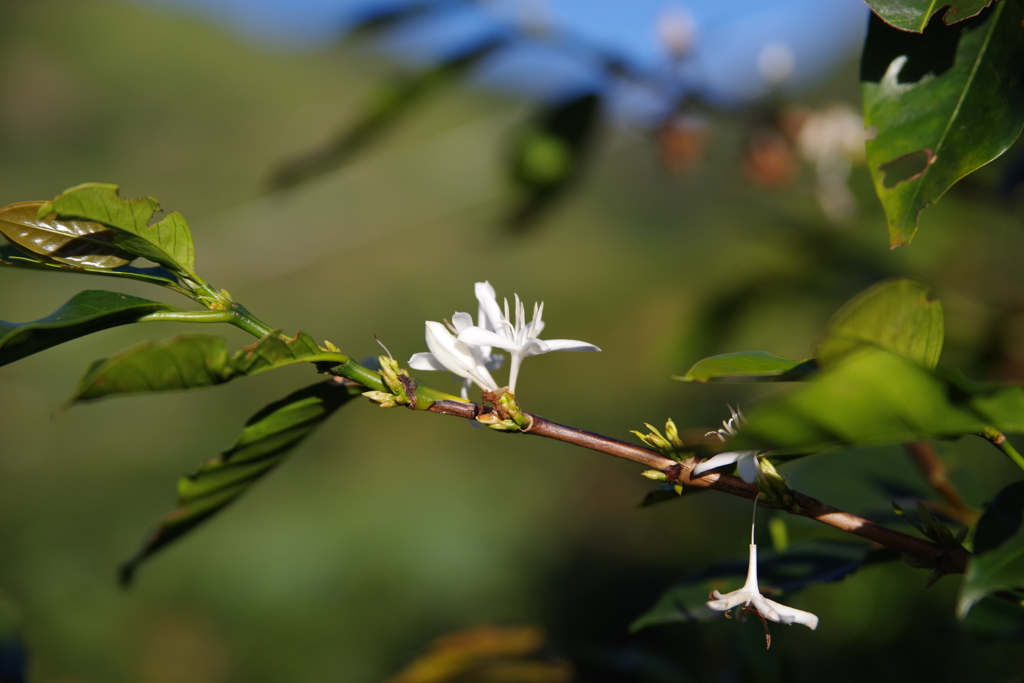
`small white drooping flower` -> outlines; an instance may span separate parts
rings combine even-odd
[[[475,292],[478,299],[481,313],[478,325],[459,330],[458,340],[471,347],[490,349],[494,347],[506,350],[511,354],[510,373],[508,385],[511,392],[515,393],[517,377],[522,360],[526,357],[556,351],[601,351],[597,346],[582,341],[561,339],[553,340],[542,340],[537,337],[543,329],[543,303],[535,304],[532,320],[527,324],[524,303],[515,295],[515,318],[513,323],[506,298],[503,313],[497,302],[495,291],[487,281],[476,283]]]
[[[786,624],[801,624],[815,630],[819,621],[816,615],[780,604],[766,598],[760,593],[757,576],[757,546],[752,542],[749,547],[749,561],[746,582],[740,589],[724,594],[716,590],[711,593],[712,599],[706,604],[713,610],[725,612],[737,607],[751,607],[764,619]]]
[[[757,547],[754,541],[754,523],[752,522],[748,569],[746,581],[740,589],[724,594],[715,590],[708,596],[713,598],[706,603],[711,610],[726,612],[735,608],[755,612],[764,620],[769,620],[784,624],[801,624],[815,630],[820,619],[812,613],[789,607],[765,598],[760,592],[757,573]],[[765,626],[766,636],[770,647],[770,635]],[[755,497],[754,507],[756,515],[757,500]]]
[[[735,451],[720,453],[696,465],[692,471],[692,475],[695,476],[707,471],[730,465],[736,464],[741,478],[748,483],[754,483],[761,468],[757,460],[758,451]],[[744,419],[741,411],[730,408],[731,416],[729,420],[723,422],[723,428],[712,432],[708,432],[705,436],[715,435],[723,442],[738,433],[737,427]]]

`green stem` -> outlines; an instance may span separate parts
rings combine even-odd
[[[245,307],[238,303],[230,303],[231,311],[226,311],[232,318],[227,321],[239,328],[259,338],[264,337],[271,333],[274,329],[251,314]]]
[[[992,427],[986,427],[983,433],[980,435],[991,443],[1002,452],[1022,470],[1024,470],[1024,458],[1010,443],[1004,434]]]
[[[232,323],[233,313],[229,311],[161,311],[152,313],[140,318],[138,322],[171,321],[209,323]]]

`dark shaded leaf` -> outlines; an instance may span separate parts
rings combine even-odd
[[[969,631],[985,639],[997,639],[1011,641],[1018,641],[1024,638],[1024,600],[1017,602],[995,597],[986,597],[973,606],[970,612],[964,619],[963,626]]]
[[[136,322],[150,314],[159,311],[180,311],[176,307],[124,294],[100,290],[86,290],[76,295],[52,314],[37,321],[19,324],[0,321],[0,365],[4,365],[65,342],[101,330]]]
[[[82,220],[57,220],[55,215],[39,217],[39,211],[47,202],[23,202],[0,208],[0,232],[9,243],[28,256],[47,262],[57,262],[74,266],[89,266],[95,268],[108,269],[126,265],[136,258],[135,254],[120,249],[114,243],[115,232],[98,222]]]
[[[797,361],[760,351],[748,351],[723,354],[709,357],[697,362],[682,376],[673,376],[673,379],[695,382],[753,382],[794,381],[801,380],[816,370],[817,366],[814,360]]]
[[[739,435],[727,443],[730,449],[814,449],[838,445],[877,445],[935,438],[950,438],[980,433],[988,426],[1003,432],[1024,432],[1024,387],[1003,387],[972,383],[961,378],[941,375],[900,356],[875,348],[863,348],[821,372],[798,390],[766,400],[750,414]]]
[[[128,265],[118,267],[113,269],[73,266],[55,262],[46,262],[24,255],[21,251],[10,245],[1,245],[0,250],[0,266],[38,270],[49,272],[57,272],[106,276],[137,280],[182,291],[173,275],[161,267],[139,268]]]
[[[959,618],[964,619],[975,604],[987,596],[1006,591],[1024,591],[1024,526],[1011,537],[994,549],[984,553],[974,555],[970,560],[961,586],[957,612]],[[1024,599],[1023,592],[1018,600]]]
[[[196,280],[194,246],[189,228],[183,217],[176,212],[167,215],[157,223],[149,224],[155,212],[160,209],[159,203],[151,197],[126,200],[119,197],[116,184],[87,183],[67,190],[55,199],[40,206],[37,216],[51,220],[51,214],[56,214],[56,220],[61,222],[78,220],[93,221],[112,228],[113,242],[118,248],[162,265],[178,275]]]
[[[577,179],[583,167],[594,139],[601,108],[601,97],[595,93],[586,93],[541,110],[535,118],[515,134],[509,158],[509,174],[521,198],[510,219],[511,226],[524,227],[533,221]]]
[[[669,501],[679,499],[683,497],[709,490],[704,488],[692,487],[683,487],[678,485],[668,484],[663,484],[648,492],[638,506],[639,508],[643,508]]]
[[[349,360],[345,355],[324,351],[307,335],[300,332],[293,338],[284,338],[275,332],[231,355],[221,337],[198,334],[181,334],[161,342],[146,341],[130,347],[113,357],[94,363],[81,380],[69,404],[110,395],[185,390],[212,386],[268,370],[301,362],[338,364]]]
[[[385,86],[376,93],[364,112],[355,123],[345,129],[339,137],[323,147],[285,163],[274,174],[270,181],[271,188],[278,189],[290,187],[338,167],[348,161],[351,156],[379,138],[384,133],[413,110],[414,106],[431,94],[456,80],[504,45],[504,37],[495,37],[487,40],[466,51],[462,51],[432,67],[407,78]]]
[[[991,502],[978,522],[973,539],[973,547],[975,554],[980,555],[995,549],[1018,532],[1024,522],[1024,481],[1017,481],[1003,488]]]
[[[910,278],[899,278],[882,281],[862,292],[841,308],[832,318],[827,326],[824,339],[817,349],[815,356],[824,366],[867,343],[904,356],[930,369],[934,369],[938,362],[944,339],[944,317],[941,302],[931,299],[931,289],[923,282]]]
[[[887,216],[891,246],[908,244],[916,231],[921,210],[938,200],[956,181],[1002,154],[1020,134],[1024,123],[1024,37],[1020,34],[1024,12],[1024,0],[1002,0],[977,18],[947,27],[938,15],[921,36],[900,31],[872,16],[864,52],[861,75],[866,125],[877,130],[877,135],[867,142],[867,160],[877,192]]]
[[[869,547],[865,544],[853,544],[821,541],[791,546],[786,552],[777,554],[765,553],[758,561],[759,582],[763,594],[772,599],[797,591],[811,584],[841,580],[857,570],[869,560]],[[744,558],[716,564],[685,579],[667,590],[652,607],[630,625],[631,633],[655,625],[705,620],[721,614],[707,607],[709,593],[713,590],[728,591],[734,579],[736,589],[742,583],[747,571],[748,560]],[[889,559],[880,555],[870,561]]]
[[[261,477],[276,466],[298,445],[338,409],[359,393],[361,388],[348,386],[328,380],[297,391],[267,406],[250,418],[235,444],[219,456],[202,464],[195,472],[180,479],[178,485],[178,508],[164,517],[146,540],[139,552],[121,566],[121,579],[124,584],[130,583],[139,564],[158,550],[184,535],[231,503]]]
[[[935,0],[865,0],[875,13],[889,24],[905,31],[920,32],[924,30],[933,16],[938,15],[945,24],[952,24],[975,16],[984,9],[992,4],[994,0],[962,0],[939,2]]]

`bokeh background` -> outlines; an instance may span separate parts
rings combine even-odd
[[[850,180],[857,211],[836,221],[817,202],[814,169],[795,158],[786,182],[763,182],[749,169],[751,133],[782,106],[858,105],[856,45],[867,11],[851,12],[849,35],[821,57],[822,67],[775,93],[760,84],[726,97],[700,123],[707,136],[682,173],[670,173],[656,138],[629,117],[608,121],[582,182],[535,227],[514,233],[501,225],[510,189],[501,163],[512,127],[528,118],[536,96],[496,79],[484,88],[457,87],[432,100],[348,165],[286,192],[267,192],[267,180],[279,163],[320,144],[357,116],[378,83],[423,58],[420,53],[338,42],[340,32],[247,23],[225,9],[212,19],[199,3],[38,0],[0,3],[0,204],[48,198],[82,181],[117,182],[126,197],[152,195],[190,220],[202,274],[273,325],[328,339],[355,357],[378,354],[374,334],[400,359],[425,349],[422,323],[474,308],[472,282],[488,279],[501,295],[546,301],[547,336],[593,341],[603,353],[541,356],[525,362],[518,394],[527,410],[623,439],[646,422],[713,428],[732,405],[755,402],[761,387],[683,385],[669,379],[706,354],[752,349],[805,358],[832,311],[857,292],[890,274],[912,274],[932,284],[947,309],[945,362],[980,378],[1023,379],[1024,304],[1016,255],[1022,253],[1021,212],[998,189],[1007,161],[982,170],[927,212],[913,247],[887,250],[884,220],[863,167],[854,167]],[[105,331],[15,363],[0,372],[0,604],[28,646],[30,681],[41,683],[193,683],[386,680],[440,634],[488,623],[538,625],[586,681],[968,680],[967,668],[981,665],[979,680],[1019,681],[1024,647],[955,622],[956,576],[925,589],[925,571],[890,563],[792,597],[793,605],[822,615],[819,630],[777,627],[767,654],[759,624],[727,622],[654,628],[630,636],[627,626],[671,583],[714,560],[745,554],[750,504],[709,493],[638,510],[650,483],[630,464],[542,439],[502,436],[448,418],[351,404],[304,444],[287,462],[219,518],[146,564],[130,591],[117,587],[116,568],[173,502],[175,478],[232,443],[245,419],[265,404],[317,379],[308,368],[293,367],[202,392],[103,401],[57,412],[87,364],[142,339],[162,339],[192,327],[161,323]],[[884,514],[894,487],[930,494],[900,448],[833,452],[785,468],[793,487],[854,512]],[[182,304],[143,284],[0,270],[0,318],[17,322],[44,317],[82,288],[107,288]],[[1011,463],[979,441],[940,445],[952,477],[976,507],[1015,476]],[[804,519],[786,520],[793,539],[835,537]],[[206,328],[240,346],[250,341],[240,330]],[[424,380],[452,392],[457,384],[439,373]]]

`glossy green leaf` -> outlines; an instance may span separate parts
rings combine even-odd
[[[160,267],[140,268],[129,265],[121,266],[113,269],[73,266],[55,262],[47,262],[25,255],[21,250],[9,245],[0,245],[0,267],[8,267],[55,272],[96,275],[135,280],[157,285],[184,292],[172,274]]]
[[[973,17],[992,4],[994,0],[865,0],[875,13],[889,24],[905,31],[922,32],[937,12],[945,24],[952,24]]]
[[[931,289],[921,281],[908,278],[898,278],[881,282],[864,291],[842,307],[832,318],[827,326],[824,339],[817,349],[816,357],[824,366],[867,343],[905,356],[930,369],[936,368],[944,340],[944,317],[941,302],[931,299]]]
[[[674,379],[691,382],[765,382],[774,381],[798,381],[818,369],[814,360],[797,361],[760,351],[748,351],[723,354],[709,357],[697,362],[682,376],[673,376]]]
[[[178,483],[178,508],[165,516],[147,538],[139,551],[121,567],[121,580],[129,584],[139,564],[153,553],[189,532],[235,500],[265,474],[280,464],[285,457],[339,408],[360,393],[361,388],[348,386],[328,380],[303,389],[267,406],[250,418],[236,443],[220,455],[200,465],[196,471],[181,478]]]
[[[504,38],[493,38],[409,77],[385,86],[378,91],[360,117],[334,140],[321,148],[292,160],[281,166],[270,180],[271,187],[275,189],[290,187],[341,166],[357,152],[377,140],[390,128],[408,115],[422,100],[459,78],[494,52],[504,44]]]
[[[890,244],[895,247],[909,243],[917,229],[920,211],[939,200],[956,181],[1002,154],[1020,135],[1024,122],[1024,80],[1020,66],[1024,61],[1024,0],[1002,0],[977,18],[948,27],[938,20],[919,35],[897,30],[873,16],[864,50],[861,75],[866,126],[878,132],[867,144],[867,162],[888,221]]]
[[[112,229],[113,243],[119,248],[134,255],[146,258],[188,278],[196,279],[194,246],[189,228],[183,217],[176,212],[167,215],[161,220],[151,224],[154,213],[160,209],[159,203],[151,197],[127,200],[120,198],[117,185],[88,183],[67,190],[51,202],[43,203],[38,210],[38,218],[60,222],[82,220],[100,223]]]
[[[115,232],[100,223],[83,220],[57,220],[55,215],[39,217],[39,210],[46,202],[24,202],[0,208],[0,232],[9,243],[27,255],[43,261],[106,269],[126,265],[136,258],[134,254],[118,248],[114,243]]]
[[[176,307],[124,294],[98,290],[86,290],[76,295],[49,316],[36,321],[24,323],[11,323],[0,320],[0,365],[4,365],[65,342],[98,331],[138,321],[155,312],[180,312]]]
[[[986,596],[1005,591],[1020,591],[1020,600],[1024,600],[1024,527],[1021,527],[1016,534],[994,549],[971,558],[962,583],[957,608],[958,617],[963,619],[977,602]]]
[[[995,549],[1008,539],[1015,535],[1024,523],[1024,481],[1017,481],[1003,488],[989,504],[978,522],[973,539],[973,549],[976,554],[982,554]]]
[[[839,445],[877,445],[935,438],[950,438],[980,433],[988,426],[1003,432],[1024,432],[1024,386],[1003,387],[972,383],[957,377],[945,376],[925,368],[904,357],[876,348],[865,347],[824,370],[798,390],[766,400],[751,412],[739,435],[729,441],[729,449],[819,449]]]
[[[278,334],[272,334],[230,355],[225,342],[221,337],[198,334],[181,334],[161,342],[146,341],[130,347],[113,357],[94,363],[81,380],[69,404],[111,395],[184,390],[213,386],[268,370],[302,362],[339,364],[349,360],[345,355],[321,350],[312,338],[300,332],[293,338],[283,338]]]
[[[785,553],[760,553],[758,565],[759,584],[764,595],[774,600],[813,584],[840,580],[859,569],[869,558],[869,546],[860,544],[819,541],[791,546]],[[709,593],[713,590],[724,592],[741,587],[747,571],[747,557],[716,564],[683,580],[663,593],[654,605],[631,624],[630,631],[635,632],[650,626],[706,620],[722,614],[707,607]],[[877,559],[889,559],[880,555]]]
[[[594,92],[578,96],[543,109],[528,123],[515,134],[509,156],[509,175],[520,197],[519,202],[510,219],[512,226],[524,227],[535,219],[577,179],[583,168],[594,139],[601,108],[601,97]]]

